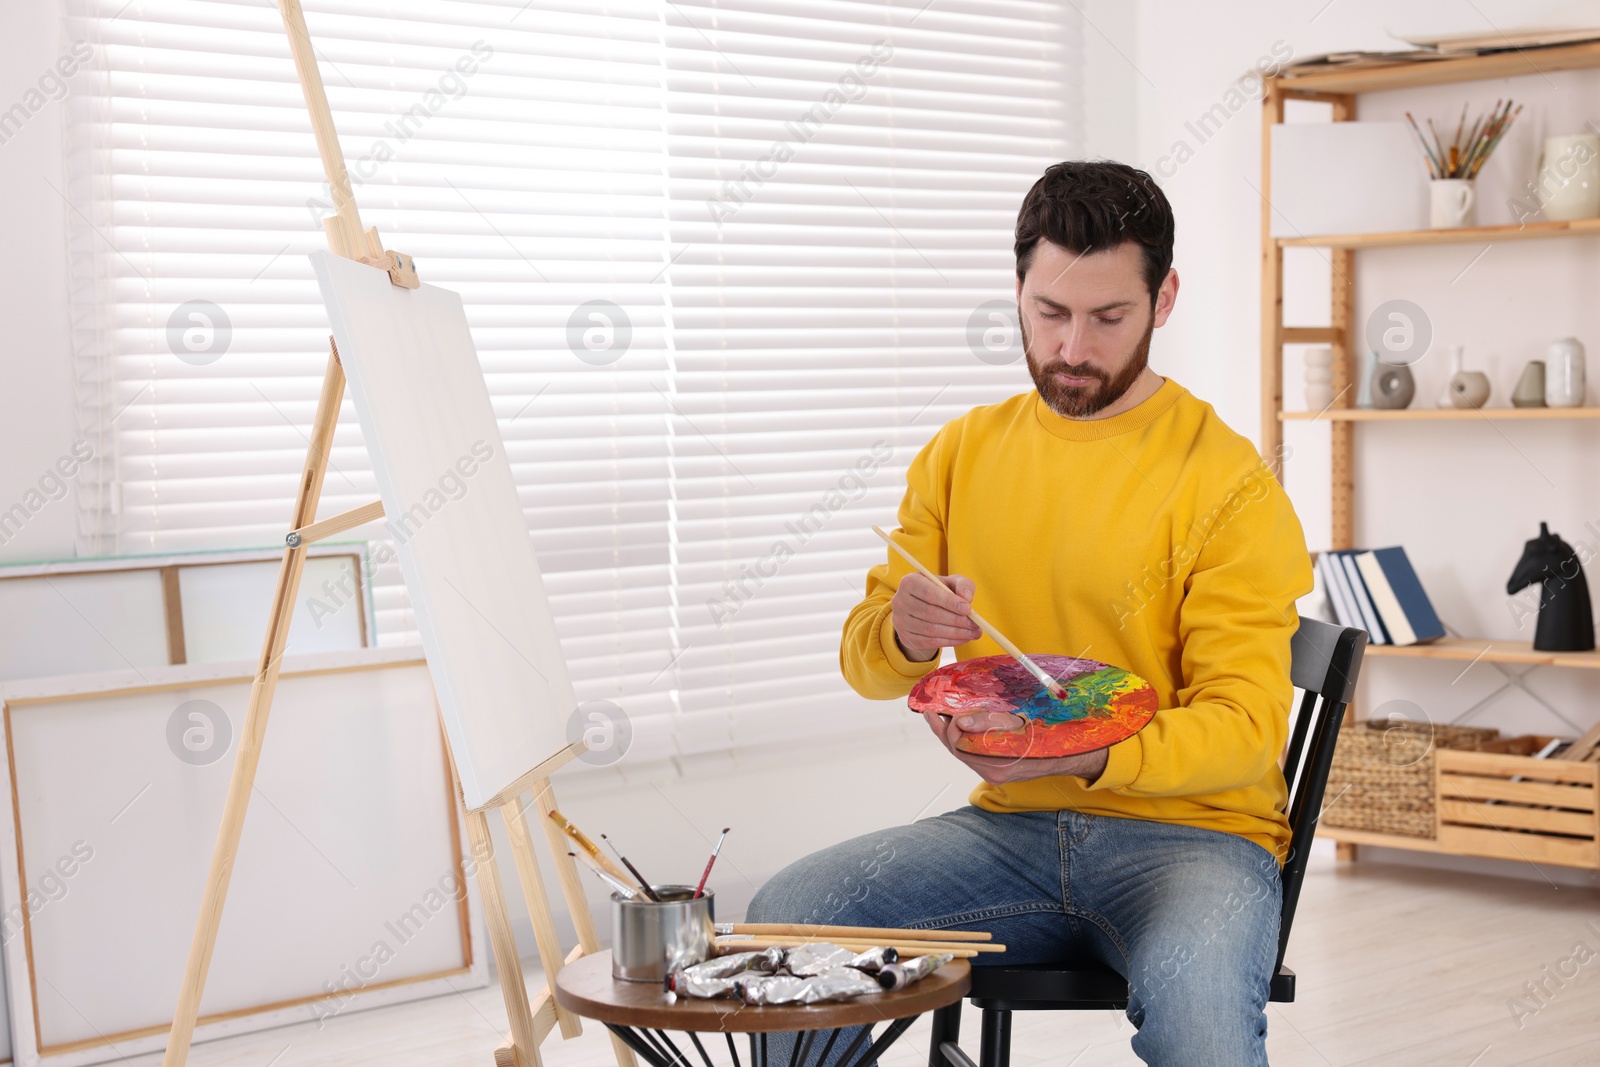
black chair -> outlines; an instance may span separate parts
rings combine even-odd
[[[1310,846],[1321,811],[1330,766],[1344,712],[1353,695],[1368,636],[1365,631],[1303,618],[1291,644],[1291,676],[1294,687],[1304,691],[1292,735],[1284,755],[1283,773],[1289,790],[1288,821],[1292,830],[1290,849],[1282,871],[1282,911],[1276,969],[1270,985],[1270,1002],[1293,1002],[1296,976],[1283,962]],[[1101,965],[1074,967],[1032,965],[1015,967],[981,966],[972,969],[971,1003],[982,1011],[980,1067],[1009,1067],[1011,1012],[1023,1010],[1127,1009],[1129,998],[1128,982],[1116,971]],[[962,1002],[958,1001],[933,1013],[929,1067],[975,1067],[958,1045]]]

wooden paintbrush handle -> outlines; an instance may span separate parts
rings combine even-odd
[[[981,631],[1021,664],[1056,696],[1062,698],[1065,694],[1064,687],[1040,668],[1017,646],[990,624],[975,610],[969,608],[969,616]],[[942,580],[900,545],[878,526],[874,525],[870,528],[897,553],[919,572],[942,585]]]
[[[717,934],[737,934],[824,937],[836,936],[855,939],[876,938],[888,938],[898,941],[920,940],[941,941],[991,941],[993,936],[990,932],[842,926],[780,923],[736,923],[723,925],[718,923]]]
[[[921,941],[914,941],[901,944],[883,941],[861,942],[851,942],[829,941],[854,953],[887,945],[894,948],[901,957],[908,958],[937,954],[948,954],[957,958],[975,958],[978,954],[973,943],[961,943],[946,945]],[[719,938],[714,942],[721,952],[755,951],[773,947],[788,948],[807,943],[821,943],[792,939],[753,939]]]

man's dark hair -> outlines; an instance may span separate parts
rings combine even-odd
[[[1026,194],[1018,215],[1015,232],[1016,271],[1019,282],[1024,278],[1039,240],[1043,238],[1075,255],[1108,250],[1131,240],[1141,246],[1145,280],[1153,302],[1172,265],[1175,224],[1170,203],[1147,172],[1113,161],[1074,161],[1052,164]]]

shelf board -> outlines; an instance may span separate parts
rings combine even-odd
[[[1571,408],[1530,408],[1500,407],[1476,409],[1438,408],[1411,408],[1394,410],[1366,408],[1331,408],[1321,412],[1305,411],[1280,411],[1279,416],[1282,421],[1453,421],[1486,419],[1505,420],[1555,420],[1600,418],[1600,405]]]
[[[1600,217],[1568,221],[1543,221],[1515,224],[1369,233],[1279,237],[1274,240],[1281,247],[1312,247],[1358,249],[1488,243],[1600,235]]]
[[[1382,833],[1371,831],[1330,826],[1319,823],[1315,832],[1316,837],[1343,843],[1389,847],[1437,853],[1444,852],[1435,839]]]
[[[1333,70],[1273,79],[1273,84],[1292,93],[1309,94],[1351,94],[1477,80],[1548,74],[1552,72],[1600,67],[1600,41],[1576,44],[1512,50],[1484,55],[1466,55],[1458,58],[1395,63],[1347,71]]]
[[[1480,659],[1491,662],[1600,669],[1600,651],[1576,652],[1546,652],[1532,649],[1529,642],[1496,640],[1480,638],[1460,638],[1447,636],[1429,644],[1402,646],[1368,644],[1366,655],[1458,661],[1472,661]]]

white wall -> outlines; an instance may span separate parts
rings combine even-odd
[[[66,277],[66,206],[62,151],[63,113],[59,103],[49,102],[0,148],[0,205],[4,206],[3,253],[0,257],[0,301],[7,333],[0,347],[0,513],[19,503],[60,457],[69,454],[74,437],[73,398]],[[57,3],[30,0],[6,5],[0,28],[0,111],[17,103],[67,48]],[[43,505],[0,550],[0,561],[39,560],[72,556],[76,509],[68,496]]]

